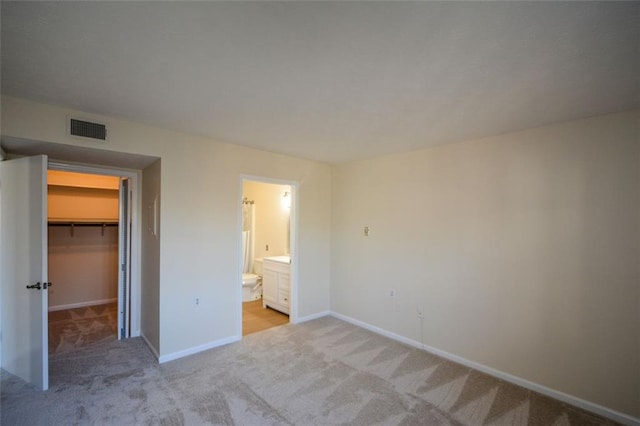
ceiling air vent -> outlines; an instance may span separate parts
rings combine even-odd
[[[70,118],[70,134],[72,135],[101,140],[106,140],[106,125]]]

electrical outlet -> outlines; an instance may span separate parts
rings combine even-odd
[[[368,238],[370,230],[369,226],[365,226],[363,232],[364,236],[367,236]]]
[[[200,300],[199,298],[195,298],[195,305],[199,305],[200,304]]]
[[[391,290],[389,295],[391,296],[389,297],[393,297],[391,298],[395,297],[396,293],[395,294],[395,290]]]
[[[417,317],[421,319],[423,319],[423,312],[421,308],[417,308],[416,311]]]

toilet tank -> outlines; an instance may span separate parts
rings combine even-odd
[[[254,260],[254,274],[256,274],[262,276],[263,274],[263,258],[257,258],[255,259]]]

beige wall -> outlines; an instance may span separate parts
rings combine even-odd
[[[58,221],[75,220],[94,221],[118,221],[118,210],[119,194],[118,190],[81,188],[65,186],[48,185],[48,214],[49,220]]]
[[[255,211],[255,257],[260,258],[268,256],[275,256],[289,254],[288,247],[290,209],[285,208],[282,203],[283,195],[285,191],[291,192],[289,185],[282,185],[252,181],[245,181],[243,185],[243,195],[249,199],[254,201]],[[265,248],[268,244],[269,249]]]
[[[143,296],[141,300],[141,333],[153,348],[155,352],[159,355],[160,341],[160,316],[159,312],[160,296],[160,220],[159,214],[161,199],[160,185],[161,175],[161,159],[143,170],[142,177],[142,240],[141,261],[142,265],[141,278],[141,292]]]
[[[341,165],[333,169],[331,310],[430,346],[507,373],[634,416],[640,416],[640,352],[639,191],[639,116],[637,112],[605,116],[436,148]],[[364,237],[361,229],[367,224],[371,229],[370,237]],[[425,312],[422,324],[416,313],[417,308]],[[391,289],[396,291],[395,300],[389,296]]]
[[[49,227],[48,234],[48,280],[54,284],[48,291],[49,295],[49,309],[53,310],[81,306],[87,306],[108,300],[117,299],[118,269],[118,227],[106,227],[103,234],[101,227],[75,227],[72,237],[69,227]]]
[[[49,291],[49,309],[59,309],[94,304],[117,298],[118,227],[107,227],[103,230],[100,226],[83,227],[79,226],[74,227],[73,235],[70,227],[48,226],[48,280],[54,284]],[[68,186],[48,185],[48,215],[50,221],[73,221],[84,222],[92,220],[118,222],[118,190]],[[62,175],[54,173],[53,178],[48,180],[61,185],[77,184],[66,179],[61,180]],[[88,176],[88,184],[94,181]]]
[[[119,185],[120,179],[116,176],[98,175],[86,173],[69,172],[58,170],[48,170],[47,179],[49,185],[68,186],[82,188],[110,189],[115,190],[119,190]]]
[[[237,288],[227,284],[239,280],[241,268],[238,214],[238,202],[241,197],[241,176],[254,176],[298,182],[299,230],[297,237],[299,282],[297,312],[300,318],[329,310],[329,268],[331,169],[325,164],[219,142],[213,140],[82,112],[82,117],[104,121],[109,127],[109,141],[94,142],[66,135],[66,117],[81,112],[10,97],[2,96],[2,136],[154,156],[162,159],[161,189],[162,193],[160,239],[159,305],[159,352],[161,356],[184,353],[189,350],[241,335],[241,295]],[[195,305],[195,298],[200,298],[200,305]],[[207,324],[200,328],[193,324]]]

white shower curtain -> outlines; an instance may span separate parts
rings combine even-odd
[[[243,273],[251,273],[253,270],[254,248],[255,240],[255,221],[254,217],[255,209],[255,205],[245,203],[243,206],[243,226],[242,239],[243,261]]]

